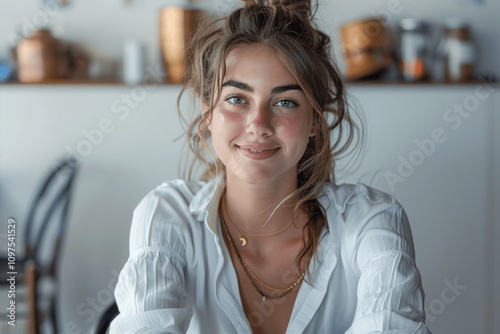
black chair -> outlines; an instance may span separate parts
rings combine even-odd
[[[41,323],[48,323],[54,333],[58,333],[57,311],[58,283],[58,265],[67,223],[67,219],[75,177],[77,173],[77,160],[70,156],[57,163],[46,177],[31,204],[26,222],[22,224],[16,221],[16,229],[24,228],[24,253],[23,258],[17,253],[15,267],[16,273],[16,287],[20,288],[24,284],[25,292],[25,298],[27,309],[25,313],[16,313],[16,318],[23,317],[27,319],[27,332],[31,334],[41,333]],[[1,271],[0,288],[9,282],[3,277],[7,271]],[[0,267],[7,268],[8,258],[0,258]],[[16,305],[20,298],[16,291]]]
[[[116,302],[114,302],[108,306],[100,315],[97,321],[92,328],[90,332],[90,333],[95,334],[106,334],[110,324],[115,317],[119,314],[119,311]]]

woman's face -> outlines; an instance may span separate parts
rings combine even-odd
[[[213,112],[209,128],[216,153],[226,168],[226,175],[229,181],[233,178],[246,183],[292,182],[296,185],[297,164],[303,155],[310,136],[314,136],[313,123],[313,108],[295,79],[283,64],[274,50],[262,45],[248,45],[238,47],[230,51],[226,60],[226,72],[223,82],[221,96]]]

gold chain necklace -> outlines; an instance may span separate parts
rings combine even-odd
[[[305,272],[303,272],[295,282],[290,286],[286,288],[282,289],[272,287],[265,283],[251,270],[243,259],[236,246],[227,228],[222,212],[219,212],[219,214],[224,231],[244,270],[245,274],[246,274],[255,290],[262,296],[263,303],[266,299],[278,299],[283,297],[292,291],[304,278]],[[279,295],[275,294],[270,295],[263,292],[257,285],[254,280],[254,279],[260,284],[265,287],[275,292],[282,292]]]
[[[284,231],[292,225],[293,221],[293,219],[291,220],[289,224],[279,230],[278,231],[266,234],[255,234],[242,232],[232,221],[226,211],[227,218],[230,223],[235,229],[238,232],[239,236],[238,236],[241,243],[241,246],[244,247],[247,243],[247,238],[261,238],[273,236],[278,234]],[[223,199],[221,205],[224,205],[224,212],[225,210],[225,202]]]

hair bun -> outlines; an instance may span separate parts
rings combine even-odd
[[[311,0],[240,0],[246,6],[267,6],[276,7],[280,6],[301,15],[305,17],[311,17],[312,11]]]

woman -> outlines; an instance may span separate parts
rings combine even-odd
[[[411,233],[404,211],[394,198],[363,185],[335,185],[332,174],[335,159],[355,141],[356,127],[348,110],[342,80],[329,55],[330,39],[313,25],[310,1],[255,1],[244,1],[244,5],[223,19],[201,27],[194,38],[187,67],[187,87],[200,100],[199,109],[189,126],[188,139],[197,159],[207,168],[207,180],[195,182],[176,180],[163,184],[147,195],[135,210],[131,229],[130,256],[121,273],[115,293],[120,313],[112,324],[112,333],[124,333],[427,333],[420,276],[415,264]]]

